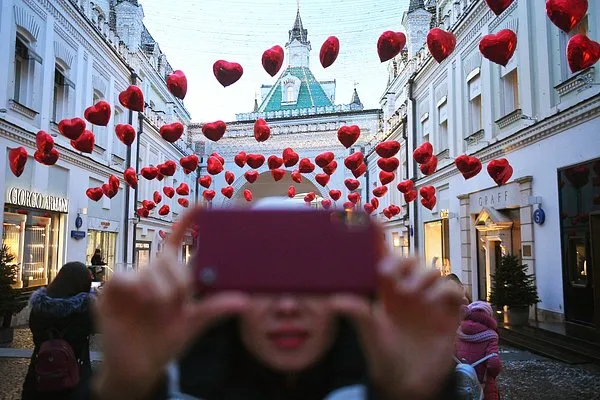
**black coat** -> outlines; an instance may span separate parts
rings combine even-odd
[[[42,288],[33,293],[30,301],[31,309],[29,324],[33,336],[34,348],[32,357],[23,387],[22,399],[69,400],[90,398],[89,388],[92,374],[89,345],[89,338],[93,331],[93,324],[91,304],[91,298],[89,293],[82,293],[66,299],[48,297],[46,289]],[[56,329],[64,334],[63,338],[71,345],[80,365],[80,383],[71,390],[54,393],[37,393],[35,385],[34,360],[42,343],[49,339],[51,329]]]
[[[194,344],[180,362],[178,367],[180,392],[204,400],[323,400],[336,391],[360,385],[365,394],[358,397],[365,400],[376,400],[377,396],[370,387],[366,365],[358,340],[350,324],[340,320],[339,334],[333,347],[319,363],[308,370],[298,375],[291,385],[288,377],[273,371],[262,365],[245,350],[239,339],[237,324],[236,320],[231,320],[214,329]],[[451,400],[455,398],[454,382],[448,381],[448,388],[444,390],[439,400]],[[156,395],[155,399],[168,399],[166,384]],[[357,398],[350,396],[343,399],[352,399]]]

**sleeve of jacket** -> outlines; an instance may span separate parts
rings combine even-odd
[[[502,367],[501,362],[499,355],[499,347],[498,340],[492,340],[488,345],[486,351],[486,355],[489,355],[495,353],[499,356],[491,358],[486,361],[486,368],[487,374],[494,378],[498,376],[501,371]]]
[[[436,395],[429,400],[458,400],[457,388],[456,383],[455,376],[453,370],[449,373],[444,385],[440,389]],[[366,385],[367,389],[367,396],[365,400],[392,400],[390,399],[384,399],[379,395],[377,393],[374,387],[370,383]],[[409,399],[392,399],[395,400],[411,400]],[[428,379],[425,376],[424,379]]]

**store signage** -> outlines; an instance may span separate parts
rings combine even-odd
[[[72,238],[76,240],[81,240],[85,238],[86,236],[86,232],[82,231],[71,231],[71,238]]]
[[[18,206],[63,213],[68,213],[69,203],[69,199],[35,192],[24,189],[12,187],[8,189],[6,196],[6,202]]]
[[[493,208],[499,210],[509,208],[516,208],[521,206],[521,195],[519,185],[515,183],[496,188],[474,193],[470,197],[470,202],[472,209],[478,206],[482,208]]]
[[[543,225],[545,223],[545,219],[546,219],[544,210],[541,208],[539,208],[535,210],[533,215],[534,219],[534,222],[539,225]]]
[[[103,219],[91,217],[88,217],[88,230],[92,230],[108,232],[119,232],[119,222]]]

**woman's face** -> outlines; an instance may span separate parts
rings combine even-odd
[[[335,328],[335,316],[330,307],[328,297],[324,296],[302,295],[261,295],[253,297],[250,307],[241,316],[241,340],[248,351],[261,362],[270,368],[283,373],[292,373],[299,372],[309,367],[321,359],[331,346],[336,335]]]

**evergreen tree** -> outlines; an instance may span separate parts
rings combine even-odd
[[[0,249],[0,322],[3,322],[1,327],[7,327],[6,324],[10,319],[10,317],[23,309],[26,304],[18,299],[19,292],[12,287],[17,281],[18,266],[11,264],[14,259],[7,246],[2,246]]]
[[[535,279],[533,274],[527,274],[527,265],[522,264],[517,256],[511,255],[501,256],[499,264],[494,275],[492,275],[492,286],[490,302],[500,309],[505,306],[514,307],[530,306],[539,302],[537,291],[535,284]]]

